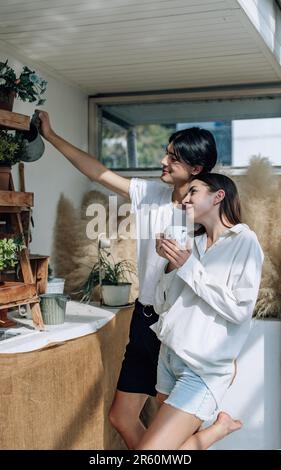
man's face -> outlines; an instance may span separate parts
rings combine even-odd
[[[199,173],[196,169],[198,167],[193,167],[183,161],[179,161],[177,157],[174,152],[173,146],[172,142],[167,146],[165,155],[161,161],[162,171],[161,180],[166,183],[174,185],[190,181],[192,175]]]

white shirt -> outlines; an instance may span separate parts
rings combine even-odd
[[[222,236],[206,251],[207,234],[195,237],[193,251],[189,258],[182,267],[167,274],[163,270],[156,289],[154,305],[155,311],[160,314],[159,321],[150,327],[156,332],[158,338],[186,362],[189,367],[203,379],[214,395],[218,404],[230,384],[234,370],[233,360],[239,355],[249,333],[252,315],[257,297],[260,283],[263,259],[263,253],[256,236],[246,224],[238,224],[224,232]]]
[[[155,290],[159,275],[163,267],[167,263],[165,259],[158,256],[155,246],[155,236],[157,233],[164,232],[165,228],[172,223],[173,215],[173,209],[172,196],[173,188],[163,183],[159,182],[143,180],[138,178],[131,178],[129,191],[131,200],[131,212],[135,213],[138,260],[139,294],[139,301],[143,304],[153,304],[154,300]]]

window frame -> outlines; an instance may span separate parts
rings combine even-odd
[[[279,83],[272,83],[268,84],[242,85],[233,86],[201,88],[188,90],[143,92],[116,94],[97,95],[89,96],[88,101],[88,146],[90,154],[95,155],[100,161],[100,154],[102,134],[102,105],[109,105],[128,104],[163,103],[186,101],[187,102],[213,100],[220,100],[256,98],[262,97],[267,98],[281,97],[281,88]],[[133,176],[148,177],[159,177],[161,174],[161,169],[132,169],[116,170],[116,173],[125,176]],[[244,173],[248,166],[242,167],[229,166],[228,169],[234,175],[239,175]],[[275,173],[281,174],[281,166],[273,166]]]

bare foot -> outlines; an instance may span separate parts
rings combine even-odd
[[[234,420],[230,415],[225,412],[220,412],[217,417],[217,419],[214,424],[218,429],[224,436],[224,437],[231,433],[240,429],[243,425],[243,423],[239,420]]]

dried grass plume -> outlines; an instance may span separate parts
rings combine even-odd
[[[98,191],[90,191],[85,194],[81,204],[81,208],[77,210],[69,200],[62,195],[57,208],[57,214],[54,232],[54,239],[52,261],[56,275],[66,279],[65,288],[65,292],[72,295],[73,299],[81,297],[74,294],[80,289],[88,277],[93,266],[97,261],[98,254],[97,249],[97,240],[88,238],[87,233],[91,235],[87,229],[89,223],[93,218],[93,214],[89,208],[93,203],[99,204],[105,208],[106,212],[106,218],[103,226],[99,226],[100,232],[108,233],[109,226],[108,209],[108,197]],[[132,260],[136,264],[136,241],[133,239],[123,239],[122,234],[119,238],[111,241],[111,252],[116,262],[126,259]],[[138,291],[138,284],[136,276],[130,280],[133,282],[131,292],[130,301],[132,301],[137,297]],[[97,300],[98,296],[97,289],[93,290],[92,300]],[[125,217],[118,217],[117,223],[118,225]]]
[[[243,221],[256,233],[259,240],[264,251],[265,258],[261,286],[255,312],[256,317],[276,317],[281,318],[281,212],[281,181],[280,176],[274,175],[272,167],[268,159],[256,156],[251,158],[251,161],[245,176],[241,178],[238,186],[241,199]]]

